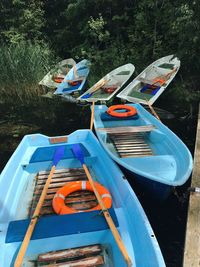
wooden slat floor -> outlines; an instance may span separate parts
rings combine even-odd
[[[136,157],[152,156],[153,152],[151,148],[147,142],[146,141],[144,135],[144,133],[132,133],[126,132],[128,133],[115,133],[109,134],[109,137],[115,148],[117,152],[121,158]]]
[[[57,251],[50,252],[43,254],[39,254],[34,266],[53,267],[87,267],[104,266],[105,262],[104,256],[105,252],[101,245],[97,244],[84,247],[75,248]],[[48,189],[46,197],[41,210],[40,215],[44,216],[52,214],[55,214],[52,207],[52,200],[55,194],[60,187],[62,187],[68,183],[74,181],[87,180],[84,170],[81,168],[73,168],[67,169],[56,170],[52,178],[52,180]],[[93,192],[87,191],[78,191],[71,194],[65,199],[65,203],[69,206],[75,209],[82,210],[89,209],[98,205],[97,200]],[[49,171],[41,171],[36,175],[36,180],[32,203],[30,207],[30,217],[33,214],[41,193],[49,174]]]
[[[52,206],[52,200],[55,194],[58,190],[69,182],[87,180],[84,170],[82,168],[78,168],[74,169],[72,168],[70,169],[66,169],[56,170],[52,178],[52,180],[49,186],[47,194],[41,210],[40,215],[49,215],[54,213]],[[65,203],[69,206],[75,209],[81,210],[85,210],[96,206],[97,202],[96,198],[93,192],[87,191],[78,191],[73,193],[72,193],[65,199]],[[32,216],[40,196],[45,183],[49,174],[49,171],[41,171],[37,174],[35,187],[32,201],[29,214]]]
[[[63,250],[50,252],[43,254],[38,255],[37,262],[37,266],[50,267],[91,267],[100,266],[104,265],[105,262],[104,257],[104,252],[101,245],[97,244],[98,245],[94,245],[82,247]]]

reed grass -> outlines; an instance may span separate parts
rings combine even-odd
[[[5,102],[20,101],[18,102],[30,101],[31,99],[41,95],[42,88],[37,84],[43,77],[55,62],[55,58],[47,45],[43,44],[34,44],[22,42],[16,45],[2,45],[0,48],[0,86],[1,102]]]

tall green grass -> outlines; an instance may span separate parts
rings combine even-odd
[[[8,45],[2,45],[0,48],[0,96],[1,102],[13,102],[11,101],[27,102],[36,97],[41,95],[42,88],[37,84],[43,77],[50,68],[55,62],[55,59],[52,53],[46,44],[34,44],[22,42],[23,43]]]

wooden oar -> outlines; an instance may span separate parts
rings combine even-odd
[[[92,104],[91,115],[90,126],[90,130],[94,129],[93,128],[94,120],[94,113],[95,101],[93,101]]]
[[[151,85],[156,85],[158,82],[161,87],[170,77],[177,69],[177,67],[175,68],[171,71],[168,73],[164,75],[161,75],[153,79],[153,84]]]
[[[42,206],[47,193],[48,188],[57,165],[61,158],[63,157],[64,153],[64,146],[61,146],[56,149],[53,159],[53,162],[51,170],[49,175],[47,179],[43,189],[41,195],[34,212],[33,217],[32,217],[29,225],[22,243],[16,259],[14,265],[14,267],[19,267],[22,265],[23,259],[25,254],[30,240],[36,224],[37,223],[40,212]]]
[[[105,80],[103,77],[98,83],[97,81],[97,84],[92,87],[90,92],[82,96],[81,98],[84,99],[90,98],[94,93],[107,83],[110,79],[109,80]]]
[[[149,104],[148,100],[146,100],[147,104],[149,107],[149,108],[154,116],[159,120],[161,121],[161,119],[160,118],[151,104]]]
[[[69,72],[69,68],[67,63],[66,68],[66,74]]]
[[[99,194],[96,188],[95,184],[91,175],[85,163],[84,162],[84,155],[81,146],[78,144],[74,144],[72,147],[73,152],[76,158],[80,161],[88,179],[91,185],[99,204],[101,208],[105,218],[116,241],[117,244],[126,262],[128,267],[132,266],[132,263],[125,246],[122,240],[109,212],[105,206],[100,195]]]
[[[161,75],[157,77],[152,80],[149,80],[141,77],[137,79],[139,79],[139,81],[140,81],[147,84],[157,86],[162,86],[170,77],[177,69],[177,67],[175,68],[171,71],[168,73],[164,75]]]
[[[79,77],[77,71],[76,64],[73,65],[74,78],[77,79]]]

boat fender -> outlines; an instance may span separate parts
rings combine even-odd
[[[93,192],[92,186],[90,185],[89,181],[76,181],[74,182],[70,182],[58,190],[53,199],[52,204],[54,211],[58,214],[70,214],[79,212],[83,212],[83,210],[80,210],[74,209],[70,207],[65,204],[65,198],[70,194],[77,191],[84,190],[91,191]],[[112,205],[112,199],[111,195],[107,189],[101,185],[99,183],[95,182],[95,186],[99,194],[100,195],[105,206],[108,210]],[[84,210],[84,212],[92,211],[97,210],[101,210],[101,207],[98,203],[98,205],[90,209]]]
[[[137,114],[137,112],[136,108],[132,107],[133,106],[123,105],[114,105],[110,107],[109,107],[107,111],[108,114],[114,117],[122,118],[127,117],[133,116]],[[125,112],[116,112],[116,110],[125,110]]]

